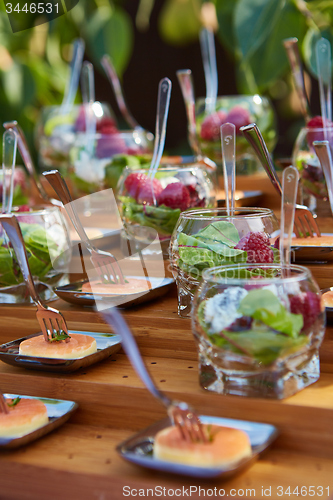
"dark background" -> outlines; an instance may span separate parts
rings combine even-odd
[[[141,126],[154,133],[158,85],[161,78],[168,77],[172,82],[172,90],[166,137],[165,154],[191,154],[187,139],[187,124],[185,108],[177,78],[176,71],[180,69],[191,69],[193,77],[196,97],[203,97],[206,91],[203,66],[199,41],[190,44],[182,47],[169,45],[162,40],[158,31],[158,15],[165,1],[159,0],[154,6],[151,17],[149,30],[143,33],[134,28],[134,50],[128,66],[123,76],[123,88],[128,107]],[[275,158],[291,157],[292,148],[298,132],[304,123],[302,117],[285,111],[286,107],[281,99],[271,99],[276,114],[279,137],[274,153]],[[219,90],[218,95],[231,95],[238,94],[236,84],[234,63],[216,38],[216,53],[219,81]],[[121,123],[121,117],[111,88],[107,80],[102,74],[96,76],[96,99],[108,102],[111,106]],[[311,78],[311,106],[313,115],[320,114],[319,94],[317,81]],[[134,27],[138,3],[128,0],[124,5],[131,18]]]

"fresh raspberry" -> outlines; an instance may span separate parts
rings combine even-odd
[[[113,133],[117,131],[116,123],[111,117],[105,116],[100,117],[102,118],[97,118],[96,125],[96,131],[105,134],[109,133]],[[79,110],[79,111],[74,127],[76,132],[85,132],[86,128],[86,117],[85,112],[84,105],[82,105]]]
[[[195,185],[191,184],[187,184],[186,187],[188,189],[190,197],[190,208],[199,207],[205,207],[206,202],[206,198],[199,198],[198,192],[197,191]]]
[[[319,296],[313,292],[309,291],[290,297],[290,311],[294,314],[302,314],[304,323],[303,326],[302,331],[306,330],[312,326],[315,322],[318,316],[321,312],[321,300]]]
[[[163,190],[163,188],[159,180],[155,179],[151,180],[146,177],[146,182],[139,188],[137,196],[137,202],[140,204],[145,204],[150,205],[154,204],[154,195],[156,201]]]
[[[247,125],[251,123],[251,118],[249,112],[244,108],[240,106],[234,106],[228,113],[226,118],[226,122],[229,122],[235,125],[236,129],[236,133],[240,133],[239,132],[240,127]]]
[[[29,205],[23,205],[19,206],[16,210],[16,212],[29,212],[30,210],[30,209]]]
[[[190,196],[189,191],[185,185],[180,182],[175,182],[167,185],[160,194],[158,198],[158,205],[164,205],[171,208],[175,209],[179,208],[182,212],[183,211],[190,207]]]
[[[103,134],[112,134],[117,132],[117,129],[115,121],[112,118],[104,116],[102,118],[97,120],[96,127],[97,132],[99,132]]]
[[[307,122],[307,127],[310,128],[322,128],[323,126],[323,120],[321,116],[316,116],[312,118]]]
[[[222,110],[214,113],[210,115],[205,118],[201,125],[200,135],[202,139],[210,141],[219,140],[220,138],[220,126],[226,122],[226,113]]]
[[[258,232],[249,232],[239,241],[235,247],[237,249],[245,250],[248,254],[247,259],[247,263],[273,263],[274,259],[274,254],[270,244],[269,238],[266,234]]]
[[[309,146],[311,147],[314,141],[321,141],[325,140],[324,131],[322,130],[308,130],[307,135],[307,141]],[[322,129],[324,125],[323,126],[323,121],[321,116],[314,116],[307,124],[307,129]],[[328,139],[332,147],[333,139],[333,131],[328,129],[326,138]],[[327,125],[331,130],[333,126],[333,123],[329,121]]]
[[[124,183],[124,185],[129,195],[130,196],[136,199],[138,194],[139,189],[145,184],[147,180],[147,176],[145,174],[137,172],[136,172],[129,174]]]

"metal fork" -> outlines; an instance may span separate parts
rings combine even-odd
[[[255,123],[254,123],[241,127],[240,129],[249,143],[252,147],[265,170],[277,192],[282,196],[282,188],[274,166],[271,159],[266,145],[259,129]],[[296,203],[294,230],[297,237],[308,237],[321,236],[321,233],[313,215],[307,207]]]
[[[8,414],[9,412],[9,410],[4,397],[2,393],[0,391],[0,413],[3,413]]]
[[[65,320],[61,313],[57,310],[53,308],[45,306],[42,302],[36,289],[30,269],[26,250],[21,230],[18,222],[16,218],[13,214],[1,214],[0,221],[13,247],[23,276],[28,289],[29,293],[37,308],[36,316],[44,336],[45,341],[64,340],[67,342],[69,341],[68,330]]]
[[[62,203],[76,231],[89,252],[91,261],[98,275],[102,282],[111,283],[117,283],[118,281],[122,284],[126,283],[121,269],[115,257],[110,252],[106,252],[98,249],[93,245],[87,235],[76,211],[69,190],[65,181],[57,170],[53,170],[42,173],[54,189]]]
[[[167,408],[167,412],[171,420],[179,429],[184,439],[189,442],[208,442],[207,438],[204,433],[202,427],[199,417],[187,403],[183,402],[174,401],[169,398],[156,387],[145,365],[134,337],[123,317],[117,309],[114,307],[102,312],[107,322],[122,339],[122,345],[136,372],[152,395],[158,399]]]

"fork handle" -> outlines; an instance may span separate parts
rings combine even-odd
[[[241,127],[240,129],[247,140],[252,147],[266,172],[275,188],[281,197],[282,191],[281,185],[274,166],[270,157],[268,150],[261,133],[255,122],[246,126]]]
[[[23,237],[20,226],[14,214],[2,214],[0,217],[0,221],[14,249],[19,265],[30,295],[37,307],[44,310],[45,308],[41,301],[34,283],[32,275],[29,266],[27,254]]]
[[[188,123],[188,132],[190,145],[195,155],[200,156],[201,152],[196,132],[195,102],[194,87],[192,73],[190,69],[186,69],[182,70],[179,70],[176,72],[179,83],[183,97],[185,105],[187,115]]]
[[[73,201],[71,196],[67,185],[65,181],[57,169],[51,171],[43,172],[44,177],[46,178],[57,194],[63,205],[74,227],[81,239],[84,243],[89,251],[94,251],[95,249],[88,237],[74,207]]]
[[[114,307],[102,312],[106,320],[109,325],[111,325],[115,332],[122,336],[122,346],[131,363],[137,374],[151,394],[158,399],[168,408],[172,401],[156,387],[145,365],[137,344],[126,322],[117,309]]]
[[[19,125],[17,121],[11,121],[9,122],[5,122],[3,125],[6,130],[12,129],[16,132],[17,136],[17,145],[25,167],[28,172],[29,176],[33,183],[37,191],[45,203],[50,204],[51,201],[43,187],[41,183],[32,159],[26,139],[23,131]]]
[[[131,129],[142,129],[130,112],[126,104],[122,89],[122,87],[117,73],[110,57],[105,54],[101,60],[101,64],[114,91],[114,92],[118,106],[125,120]]]

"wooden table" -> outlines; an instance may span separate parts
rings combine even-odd
[[[135,335],[150,371],[158,385],[173,399],[186,400],[203,414],[271,423],[279,427],[280,435],[271,448],[249,469],[229,480],[205,481],[152,472],[126,462],[117,455],[115,448],[117,444],[135,432],[164,417],[166,411],[148,392],[135,374],[123,351],[94,366],[71,374],[54,374],[24,370],[0,362],[0,386],[2,391],[38,396],[73,400],[79,404],[79,408],[69,421],[56,431],[33,443],[17,450],[0,452],[0,499],[69,500],[99,499],[104,500],[138,496],[176,496],[198,498],[211,495],[215,497],[226,496],[237,498],[285,498],[297,496],[323,498],[333,495],[332,473],[333,463],[333,328],[329,327],[320,351],[322,376],[319,381],[292,397],[281,401],[218,395],[204,390],[198,384],[197,354],[191,331],[190,320],[178,317],[175,287],[165,297],[140,307],[124,310],[124,314]],[[39,330],[34,307],[3,305],[0,309],[0,342],[4,343]],[[52,304],[63,312],[71,329],[105,332],[111,331],[101,317],[91,309],[74,306],[59,300]],[[332,265],[310,266],[322,287],[333,281]]]

